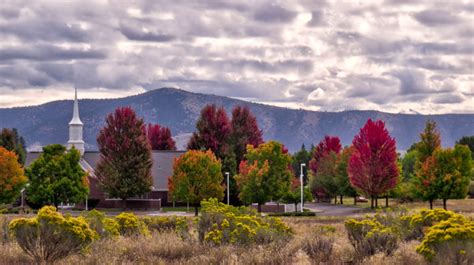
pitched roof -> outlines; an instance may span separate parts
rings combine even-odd
[[[173,167],[174,159],[180,156],[186,152],[184,151],[152,151],[153,164],[152,168],[153,186],[153,190],[168,191],[168,179],[173,173]],[[100,159],[100,153],[97,151],[86,151],[83,156],[80,162],[81,167],[86,171],[91,172],[91,177],[95,177],[93,169],[95,169]],[[26,159],[25,166],[28,166],[41,155],[41,152],[28,152]]]

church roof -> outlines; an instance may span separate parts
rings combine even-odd
[[[173,167],[174,159],[180,156],[186,152],[184,151],[152,151],[153,164],[151,172],[153,179],[153,190],[162,191],[168,191],[168,177],[172,176],[173,172]],[[97,151],[86,151],[83,156],[80,162],[81,167],[86,171],[90,172],[90,177],[95,177],[94,171],[100,159],[100,153]],[[32,162],[38,158],[41,154],[41,152],[28,152],[26,158],[25,167],[30,166]]]

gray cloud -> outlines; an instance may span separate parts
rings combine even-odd
[[[421,12],[416,13],[414,16],[416,20],[425,25],[433,27],[437,26],[450,25],[459,23],[461,20],[458,16],[450,12],[450,10],[442,9],[428,9],[430,10],[425,10]]]
[[[256,20],[264,22],[290,22],[296,17],[297,13],[286,9],[280,6],[276,5],[265,5],[267,6],[263,6],[256,11],[254,17]]]
[[[182,0],[158,2],[141,0],[128,4],[119,1],[101,2],[91,0],[78,2],[12,2],[4,4],[0,10],[0,89],[21,97],[22,91],[56,90],[76,86],[87,91],[117,91],[121,93],[149,90],[165,86],[283,105],[324,110],[375,109],[393,112],[413,112],[434,113],[464,110],[474,112],[473,105],[468,103],[472,92],[474,57],[472,38],[474,32],[473,5],[454,2],[444,3],[443,7],[429,2],[407,1],[363,2],[359,4],[306,0],[282,1],[190,1]],[[44,101],[54,99],[55,92],[38,95]]]

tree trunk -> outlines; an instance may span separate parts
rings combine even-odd
[[[376,196],[375,199],[375,207],[378,208],[378,196]]]
[[[371,199],[371,209],[374,209],[374,198],[372,195],[370,199]]]
[[[443,198],[443,206],[444,210],[447,210],[447,199]]]
[[[123,210],[124,212],[127,208],[127,199],[125,198],[126,199],[122,199],[122,204]]]
[[[354,196],[354,205],[357,205],[357,196]]]
[[[386,204],[387,209],[389,206],[388,198],[389,199],[388,195],[387,194],[385,198]]]
[[[342,206],[343,204],[343,195],[340,195],[340,200]]]
[[[258,203],[258,212],[261,213],[261,203]]]
[[[433,208],[433,200],[429,200],[430,209],[432,210]]]
[[[295,206],[295,212],[297,212],[297,207],[298,203],[296,201]]]
[[[337,196],[338,195],[334,196],[334,204],[337,204]]]
[[[199,205],[197,203],[195,206],[195,216],[198,216],[198,209]]]

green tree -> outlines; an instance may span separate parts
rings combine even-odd
[[[415,166],[418,156],[418,152],[417,150],[413,150],[405,154],[401,160],[402,170],[402,176],[404,181],[408,181],[414,176],[415,170]]]
[[[210,198],[217,198],[218,200],[222,200],[224,196],[224,188],[222,184],[223,178],[221,171],[221,163],[211,151],[190,150],[177,159],[175,161],[173,168],[173,175],[169,178],[168,183],[170,197],[184,202],[188,202],[195,207],[195,215],[198,216],[198,208],[201,201]]]
[[[23,166],[26,158],[26,151],[25,149],[26,145],[24,140],[23,137],[19,136],[17,129],[15,128],[11,129],[5,128],[1,131],[0,136],[0,146],[2,146],[6,149],[10,151],[13,151],[17,154],[18,160]]]
[[[340,203],[343,204],[343,196],[349,196],[354,198],[354,205],[357,204],[357,197],[358,193],[357,192],[350,183],[348,174],[347,172],[348,162],[352,153],[353,149],[352,147],[345,147],[340,154],[339,157],[336,168],[337,172],[335,181],[338,187],[338,192],[337,192],[340,197]]]
[[[100,184],[109,197],[114,198],[121,198],[123,201],[123,207],[126,208],[126,200],[131,197],[138,196],[150,191],[153,183],[151,172],[152,164],[151,147],[147,139],[146,130],[143,119],[139,119],[130,107],[117,108],[114,113],[109,114],[106,119],[106,126],[101,130],[97,139],[100,153],[100,159],[96,168],[95,173]]]
[[[261,210],[261,205],[270,200],[278,201],[283,196],[287,193],[290,187],[290,182],[292,177],[292,173],[290,169],[291,165],[291,157],[286,149],[282,144],[275,141],[271,141],[260,145],[256,148],[251,145],[247,145],[247,153],[245,156],[245,160],[241,163],[239,173],[236,177],[237,183],[240,190],[239,196],[241,200],[247,203],[256,202]]]
[[[15,200],[19,195],[21,190],[27,182],[27,178],[24,176],[24,172],[21,166],[18,161],[17,155],[13,152],[6,149],[0,146],[0,204],[4,203],[8,204]]]
[[[337,203],[337,195],[339,195],[339,185],[337,177],[339,172],[337,167],[338,163],[339,155],[333,151],[331,151],[320,158],[318,165],[318,169],[316,173],[311,174],[309,182],[309,185],[313,191],[318,190],[324,190],[324,192],[328,197],[335,198],[335,203]]]
[[[293,203],[295,207],[295,212],[297,212],[297,207],[298,203],[301,203],[301,183],[299,178],[297,177],[296,177],[292,179],[290,190],[283,196],[282,200],[286,203]],[[311,201],[313,199],[311,191],[308,187],[304,187],[303,190],[303,202]]]
[[[303,167],[303,181],[305,185],[308,183],[308,172],[307,168],[309,167],[309,162],[311,159],[311,152],[307,151],[304,144],[302,144],[301,149],[295,153],[294,153],[292,161],[292,165],[293,171],[296,176],[299,176],[301,172],[301,164],[306,164],[306,167]]]
[[[60,203],[77,203],[83,201],[86,197],[89,191],[88,184],[87,175],[79,164],[80,158],[80,154],[77,150],[73,148],[67,151],[64,146],[57,144],[52,144],[43,148],[43,153],[26,170],[26,175],[29,180],[29,185],[26,190],[28,201],[32,203],[36,206],[52,205],[56,206]]]
[[[469,186],[472,162],[469,149],[465,146],[461,145],[456,145],[454,149],[438,149],[422,163],[421,167],[416,172],[416,176],[413,180],[414,188],[414,194],[419,198],[430,203],[430,208],[432,208],[432,204],[435,199],[443,199],[443,206],[446,210],[446,203],[448,199],[463,199],[467,195]]]
[[[449,199],[464,199],[467,195],[468,192],[471,174],[472,160],[470,151],[468,147],[464,145],[457,145],[452,149],[438,150],[435,154],[435,158],[439,167],[436,169],[440,184],[439,198],[443,199],[443,208],[446,209],[446,201]]]
[[[471,157],[474,161],[474,135],[472,136],[465,136],[460,139],[456,142],[456,144],[465,145],[470,149],[471,155]]]

